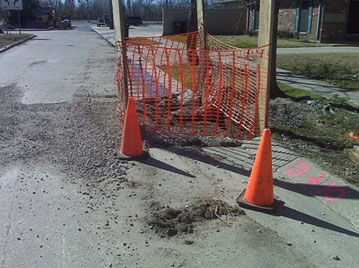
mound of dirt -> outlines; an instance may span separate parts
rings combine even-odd
[[[206,221],[204,220],[221,219],[221,215],[228,215],[233,216],[245,215],[245,213],[242,209],[228,205],[226,202],[219,200],[214,200],[210,199],[197,202],[191,206],[186,207],[182,209],[176,209],[169,207],[163,208],[157,203],[152,203],[151,208],[154,210],[147,220],[147,224],[152,228],[162,237],[169,237],[184,233],[184,234],[193,233],[193,224],[197,222]]]

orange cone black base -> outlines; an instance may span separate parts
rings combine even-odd
[[[236,200],[239,206],[257,211],[266,212],[272,212],[276,210],[278,202],[277,200],[274,200],[273,204],[266,206],[254,205],[256,204],[251,203],[244,198],[247,189],[243,190],[239,197]]]
[[[274,199],[273,187],[272,164],[271,141],[271,133],[269,129],[264,129],[263,133],[256,157],[249,180],[247,189],[243,191],[236,201],[240,206],[248,208],[255,210],[264,211],[272,211],[276,208],[276,203]]]
[[[135,104],[135,101],[133,97],[129,97],[127,106],[125,119],[124,123],[122,139],[121,144],[120,154],[119,158],[122,159],[132,160],[146,158],[149,156],[148,153],[144,153],[142,147],[142,141]]]

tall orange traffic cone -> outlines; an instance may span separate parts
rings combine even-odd
[[[134,97],[129,97],[126,112],[123,130],[120,152],[121,155],[120,158],[124,159],[143,158],[145,154],[144,153],[142,147],[142,142],[140,130],[135,103]]]
[[[275,208],[275,203],[273,189],[272,161],[271,144],[271,131],[268,129],[264,129],[263,133],[256,157],[252,170],[248,184],[247,189],[245,189],[237,199],[237,202],[240,206],[250,208],[256,210],[269,210],[273,211]]]

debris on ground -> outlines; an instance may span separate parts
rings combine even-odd
[[[284,98],[276,98],[270,102],[270,108],[269,125],[273,133],[273,139],[283,144],[288,148],[318,163],[319,165],[333,174],[343,178],[354,184],[359,185],[359,165],[354,162],[346,156],[348,148],[352,149],[357,140],[348,137],[348,133],[358,133],[359,129],[359,110],[353,107],[336,104],[324,99],[320,100]]]
[[[219,219],[227,225],[231,224],[222,218],[222,216],[227,215],[233,217],[245,214],[244,210],[237,207],[232,207],[225,202],[220,200],[209,199],[197,202],[191,206],[186,206],[182,209],[176,209],[169,207],[163,207],[155,202],[150,206],[153,211],[149,218],[147,220],[147,224],[157,233],[162,237],[170,237],[179,234],[184,234],[193,233],[194,227],[193,223],[209,220]]]
[[[162,132],[158,132],[151,130],[147,128],[142,134],[146,143],[149,147],[156,148],[181,147],[188,147],[192,146],[197,147],[237,147],[242,145],[241,140],[231,137],[220,135],[216,136],[194,135],[187,135],[183,134],[181,135],[170,133]]]

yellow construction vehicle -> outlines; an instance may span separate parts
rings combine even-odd
[[[65,28],[60,17],[56,15],[56,14],[55,10],[53,6],[41,6],[38,11],[38,16],[37,14],[36,21],[37,27],[42,28],[54,28],[61,29]]]

